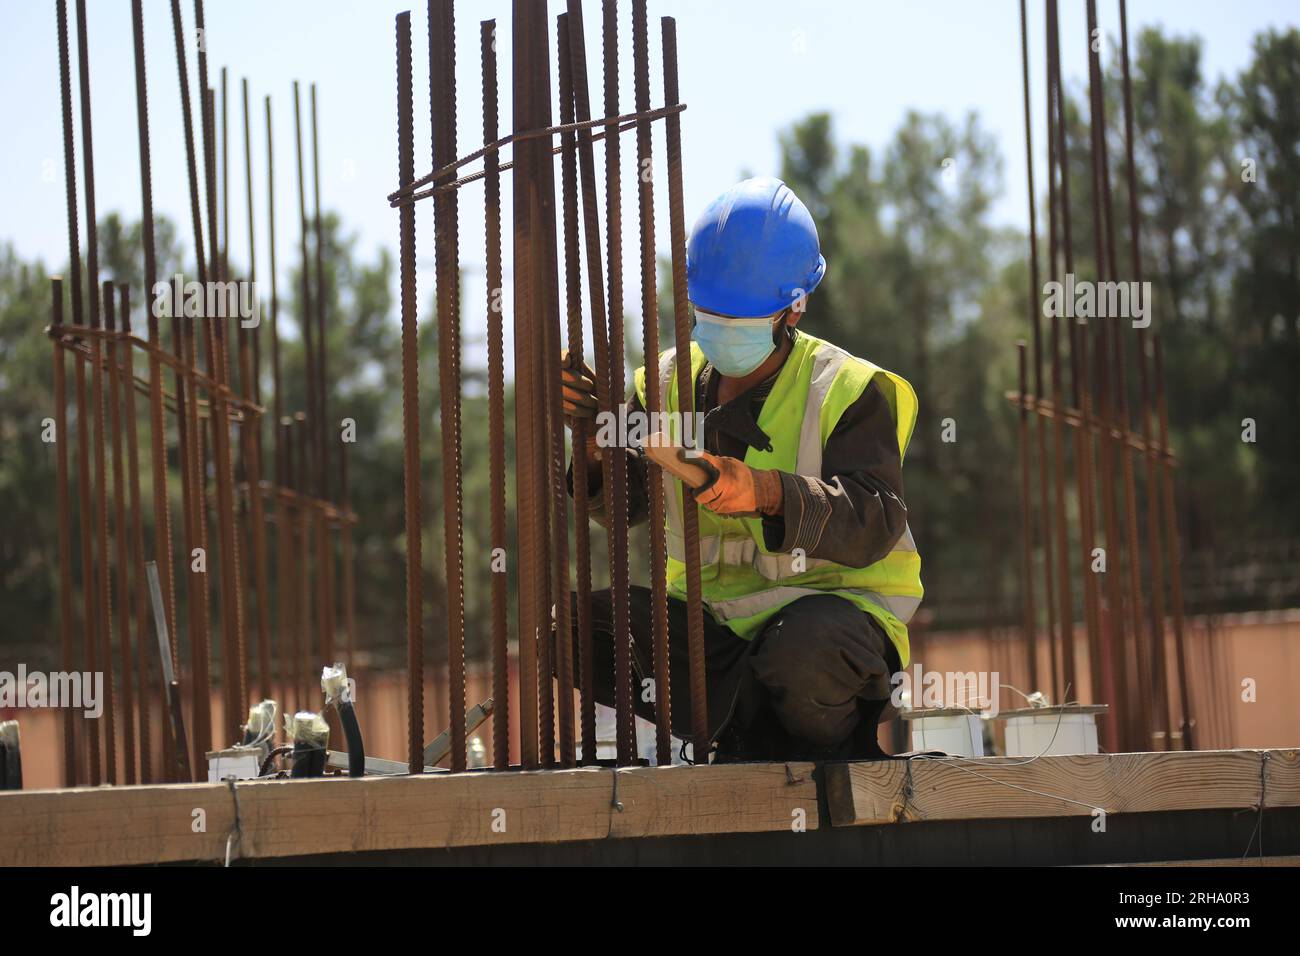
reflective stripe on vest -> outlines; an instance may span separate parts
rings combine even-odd
[[[821,567],[835,567],[835,563],[825,559],[764,552],[750,534],[700,535],[701,565],[750,566],[767,581],[782,581]],[[812,358],[812,369],[801,423],[795,473],[821,478],[823,449],[821,437],[820,412],[836,376],[851,354],[829,343],[819,342]],[[726,600],[705,595],[704,601],[718,621],[752,616],[772,607],[779,607],[803,596],[827,592],[807,587],[778,585]],[[662,474],[666,500],[666,539],[669,558],[685,562],[681,486],[665,470]],[[921,598],[909,595],[883,595],[877,591],[853,588],[834,588],[839,593],[856,594],[886,610],[905,626],[918,608]],[[675,349],[661,354],[658,368],[661,396],[674,396]],[[915,553],[918,549],[907,525],[890,553]],[[911,423],[896,414],[901,452],[910,434]]]

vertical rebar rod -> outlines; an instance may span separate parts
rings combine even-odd
[[[68,674],[75,670],[72,635],[72,594],[73,580],[71,562],[70,521],[66,367],[63,340],[63,278],[51,277],[53,345],[53,386],[56,451],[56,502],[58,519],[60,634],[60,659],[63,670]],[[76,739],[74,712],[72,708],[63,708],[61,716],[63,747],[63,786],[75,786],[77,782]],[[74,270],[78,267],[74,261],[69,268]]]
[[[576,766],[573,702],[572,617],[568,539],[568,510],[561,368],[557,360],[561,350],[561,333],[555,176],[553,152],[548,139],[536,141],[540,222],[538,233],[542,271],[533,275],[540,283],[542,349],[534,354],[545,415],[547,444],[541,448],[545,455],[543,482],[549,500],[550,524],[548,553],[552,577],[547,608],[554,607],[554,633],[563,637],[556,644],[547,633],[539,648],[539,669],[543,679],[545,714],[542,745],[546,755],[555,761],[556,727],[558,722],[558,763],[563,767]],[[544,6],[539,21],[541,36],[535,61],[538,129],[552,126],[550,55]],[[559,690],[555,692],[552,675],[558,679]]]
[[[400,232],[400,287],[404,468],[403,472],[406,555],[406,622],[408,665],[409,773],[423,773],[423,686],[424,680],[422,600],[422,574],[419,457],[418,317],[417,313],[415,221],[413,204],[403,203],[399,208]],[[398,184],[403,187],[414,180],[413,104],[410,13],[406,12],[396,15],[398,150]]]
[[[1157,333],[1153,338],[1154,388],[1159,427],[1159,441],[1162,457],[1160,494],[1165,525],[1175,646],[1175,656],[1179,690],[1179,701],[1182,718],[1183,749],[1195,750],[1194,720],[1191,714],[1184,635],[1183,593],[1181,575],[1179,534],[1173,489],[1173,458],[1168,439],[1168,415],[1163,365],[1162,337]]]
[[[98,557],[96,590],[99,625],[97,630],[104,671],[104,739],[105,781],[110,784],[117,783],[115,698],[111,650],[112,636],[111,574],[109,548],[105,427],[105,395],[103,371],[104,350],[100,336],[93,336],[90,343],[92,416],[94,425],[93,454],[95,465],[94,498],[94,525],[98,539]],[[87,285],[90,325],[96,332],[102,328],[99,299],[98,259],[88,42],[85,0],[78,0],[76,7],[84,179],[83,183],[87,230]]]
[[[317,393],[316,376],[317,365],[315,341],[311,271],[308,253],[309,229],[306,202],[301,109],[299,83],[295,80],[293,84],[296,159],[297,169],[301,273],[300,278],[301,309],[299,324],[303,339],[304,359],[306,370],[306,416],[314,426],[319,420],[316,405]],[[314,462],[318,461],[315,450],[316,436],[314,431],[309,439],[309,458]],[[319,482],[308,482],[305,475],[301,475],[305,488]]]
[[[446,583],[446,621],[448,645],[449,725],[451,736],[450,766],[453,772],[465,771],[467,758],[465,721],[464,598],[461,433],[461,373],[459,303],[458,199],[454,189],[434,195],[436,292],[438,335],[443,530]],[[454,20],[451,0],[428,0],[432,166],[436,169],[455,160],[456,140]]]
[[[577,130],[580,190],[582,205],[584,253],[587,269],[588,293],[591,305],[593,343],[595,358],[597,409],[605,413],[616,412],[618,398],[610,392],[609,364],[614,359],[610,354],[607,313],[600,241],[599,211],[597,205],[593,138],[589,128]],[[570,69],[569,81],[572,88],[575,122],[587,122],[591,117],[581,0],[569,0],[567,16]],[[613,459],[619,448],[599,451],[603,494],[609,495],[613,486]],[[594,711],[590,729],[591,749],[586,746],[587,731],[584,727],[584,759],[593,761],[595,754]],[[612,516],[613,509],[607,496],[606,513]],[[588,693],[584,686],[584,709],[587,705]],[[580,520],[586,520],[580,511]],[[615,660],[618,654],[616,642]]]
[[[278,280],[275,244],[275,190],[273,133],[271,98],[268,94],[264,99],[267,146],[267,206],[269,273],[271,289],[271,358],[273,414],[272,424],[275,434],[275,452],[277,481],[282,481],[283,459],[284,452],[281,441],[282,432],[280,424],[284,414],[278,329]]]
[[[294,623],[294,592],[291,550],[293,543],[294,511],[289,499],[289,448],[291,419],[286,416],[276,421],[276,447],[281,453],[277,462],[276,487],[278,492],[275,505],[276,545],[277,637],[275,651],[275,676],[279,694],[287,709],[292,695],[293,681],[292,675],[295,669],[297,633]]]
[[[208,374],[213,383],[209,393],[209,417],[212,433],[218,534],[220,543],[220,566],[218,570],[221,589],[221,618],[225,648],[223,679],[227,703],[222,732],[231,741],[239,739],[239,726],[247,709],[245,640],[243,620],[243,593],[239,541],[235,524],[234,475],[230,441],[230,408],[226,397],[230,381],[227,340],[229,316],[206,316],[205,335],[208,351]],[[208,129],[208,192],[211,210],[216,196],[217,161],[215,128]],[[226,263],[220,247],[214,240],[212,252],[217,264],[214,270],[222,281],[227,280]],[[216,120],[215,97],[210,90],[208,97],[207,123],[214,128]],[[201,11],[202,0],[196,0],[196,9]],[[200,50],[201,65],[205,54]],[[214,209],[210,221],[217,217]]]
[[[245,76],[241,81],[241,100],[243,125],[247,223],[248,229],[248,277],[250,282],[256,283],[256,237],[254,207],[254,193],[251,155],[252,151],[248,80]],[[245,389],[256,404],[262,405],[261,384],[261,354],[260,349],[261,315],[259,298],[258,305],[258,324],[252,330],[252,359],[251,388]],[[256,432],[260,466],[262,445],[261,436],[261,420],[259,416]]]
[[[1020,487],[1022,526],[1022,642],[1026,656],[1031,687],[1037,686],[1035,612],[1032,586],[1033,562],[1032,558],[1033,510],[1031,495],[1031,450],[1029,432],[1029,409],[1031,400],[1028,387],[1026,344],[1021,339],[1017,345],[1019,369],[1019,407],[1018,440],[1020,463]]]
[[[78,217],[70,61],[66,0],[57,0],[56,8],[65,181],[66,208],[68,225],[70,294],[74,326],[81,326],[83,321],[80,243]],[[81,545],[84,648],[92,648],[94,643],[93,595],[90,580],[89,512],[87,491],[81,495],[79,527]],[[84,364],[74,351],[73,358],[79,452],[78,491],[89,488],[85,483],[85,385]],[[69,786],[80,781],[76,748],[75,721],[70,710],[64,724],[65,753],[64,758],[65,778]],[[63,575],[60,598],[64,618],[63,627],[71,629],[71,593],[73,584],[69,559],[69,572]],[[97,753],[96,730],[81,718],[82,736],[88,743],[87,753]],[[63,348],[60,340],[56,358],[56,401],[59,395],[58,383],[64,380]],[[55,290],[56,316],[61,322],[62,296],[61,285]],[[59,401],[57,413],[66,421],[66,405]],[[60,423],[58,437],[60,442],[65,441],[66,427]],[[63,444],[61,461],[66,471],[67,447]],[[93,760],[89,761],[88,772],[98,779]],[[70,511],[70,503],[61,498],[61,507]],[[88,654],[84,662],[89,669],[90,658]]]
[[[269,606],[270,584],[266,539],[266,517],[261,486],[262,463],[262,411],[252,412],[245,406],[241,435],[244,441],[245,476],[247,489],[253,559],[254,587],[249,591],[256,596],[258,673],[260,696],[264,699],[272,697]],[[241,89],[249,254],[248,277],[256,289],[256,256],[251,132],[247,78],[241,78]],[[241,337],[241,380],[244,385],[244,397],[261,408],[260,368],[260,347],[261,307],[259,298],[255,296],[257,325],[252,328],[251,344]]]
[[[173,335],[177,357],[182,361],[176,370],[180,445],[182,450],[182,506],[186,521],[186,567],[190,568],[186,590],[191,639],[193,757],[189,764],[195,771],[202,766],[203,755],[211,746],[210,678],[210,618],[208,612],[207,573],[193,570],[197,553],[206,553],[206,535],[201,480],[203,456],[198,410],[198,390],[192,373],[196,364],[195,319],[188,317],[183,321],[173,308]],[[179,0],[172,0],[171,8],[181,101],[196,266],[200,283],[206,283],[208,274],[198,184],[196,152],[185,50],[185,38]],[[180,399],[187,389],[190,393],[182,409]],[[173,634],[173,652],[177,650]]]
[[[1059,688],[1057,665],[1057,594],[1053,542],[1054,512],[1052,508],[1049,475],[1054,479],[1056,471],[1051,465],[1048,453],[1048,430],[1052,432],[1052,447],[1056,460],[1061,458],[1063,437],[1055,420],[1051,422],[1040,416],[1038,432],[1039,474],[1039,504],[1042,517],[1043,567],[1049,673],[1044,685],[1054,696]],[[1058,278],[1059,271],[1058,214],[1055,99],[1057,61],[1059,50],[1056,41],[1054,0],[1047,0],[1045,5],[1047,114],[1046,128],[1048,145],[1048,241],[1049,253],[1046,273],[1049,278]],[[1051,399],[1054,408],[1060,410],[1062,401],[1061,368],[1060,316],[1051,318],[1049,345],[1050,349]],[[1036,655],[1030,666],[1037,671]]]
[[[597,749],[595,717],[593,643],[591,609],[591,558],[588,483],[588,436],[593,423],[583,418],[575,418],[571,424],[572,443],[576,601],[576,621],[582,752],[581,762],[585,765],[597,762]],[[569,131],[560,134],[561,156],[561,199],[564,240],[567,334],[569,360],[576,364],[584,355],[584,335],[582,315],[582,268],[579,234],[576,135]],[[574,101],[568,13],[557,15],[557,50],[560,124],[567,125],[574,122]]]
[[[162,365],[157,353],[162,346],[154,292],[157,275],[152,196],[151,155],[149,137],[147,87],[142,0],[132,0],[132,11],[142,209],[141,231],[144,259],[145,304],[148,341],[152,346],[148,359],[151,454],[154,526],[154,559],[161,569],[160,587],[169,637],[173,647],[176,634],[174,564],[170,510],[167,489],[166,426],[162,385]],[[141,735],[145,745],[142,755],[142,774],[149,781],[146,762],[152,758],[149,747],[149,697],[145,697],[141,713]],[[170,735],[163,732],[163,756],[168,780],[175,765]],[[142,695],[149,685],[143,682],[151,655],[141,648]],[[179,411],[184,403],[178,374],[177,405]],[[147,616],[141,627],[143,634],[149,629]]]
[[[221,121],[220,140],[221,147],[220,164],[221,184],[220,188],[221,202],[220,258],[223,278],[230,279],[229,250],[229,180],[228,145],[229,141],[228,130],[228,67],[222,66],[220,72]]]
[[[339,451],[340,485],[340,504],[343,514],[341,519],[344,620],[346,639],[346,660],[349,673],[355,674],[356,651],[354,544],[353,525],[355,516],[352,510],[348,466],[348,443],[340,440]]]
[[[553,168],[550,154],[541,140],[535,140],[528,146],[529,243],[531,320],[529,326],[532,343],[528,356],[536,435],[528,468],[539,513],[537,542],[541,558],[536,591],[539,623],[536,659],[538,706],[539,763],[544,767],[555,766],[555,708],[551,635],[554,629],[552,594],[555,574],[553,538],[557,537],[554,505],[554,430],[557,416],[550,395],[550,372],[559,370],[546,357],[558,352],[558,339],[552,342],[552,322],[558,305],[551,293],[554,276]],[[544,4],[536,4],[536,29],[529,34],[528,70],[530,127],[537,130],[550,124],[548,27]]]
[[[528,770],[540,766],[538,643],[548,629],[545,536],[546,516],[539,481],[541,477],[540,431],[546,415],[539,402],[537,357],[539,310],[535,273],[539,267],[533,245],[537,222],[534,207],[536,192],[536,143],[516,144],[513,185],[516,491],[518,567],[518,633],[521,752],[523,766]],[[512,127],[515,133],[535,128],[536,98],[534,66],[539,6],[531,0],[512,0]]]
[[[666,587],[666,536],[662,471],[656,463],[647,464],[648,532],[650,541],[651,625],[654,654],[654,697],[656,721],[656,764],[669,765],[672,757],[669,654]],[[650,120],[639,120],[636,126],[640,271],[646,410],[651,413],[664,410],[657,367],[659,344],[656,254],[654,234],[654,200],[652,166],[652,130]],[[650,110],[648,17],[646,0],[633,0],[633,44],[635,109],[638,113]]]
[[[105,279],[103,286],[104,327],[109,334],[105,346],[108,374],[109,443],[111,448],[113,491],[113,536],[115,548],[116,588],[115,601],[121,673],[121,693],[124,781],[128,786],[137,783],[134,708],[133,659],[131,633],[131,595],[129,575],[129,553],[130,537],[127,523],[122,410],[123,403],[132,401],[134,383],[128,380],[124,395],[121,371],[121,339],[118,335],[114,282]]]
[[[217,733],[222,736],[235,737],[228,733],[231,715],[239,713],[237,667],[237,653],[232,625],[232,596],[228,588],[228,567],[221,471],[221,435],[226,418],[224,402],[218,394],[220,386],[226,382],[225,356],[223,347],[226,318],[223,314],[205,315],[203,325],[207,377],[209,382],[207,424],[211,431],[208,447],[212,449],[217,489],[218,592],[217,608],[222,640],[222,694],[224,699],[223,722]],[[214,88],[207,88],[203,102],[205,166],[204,171],[209,213],[209,270],[213,281],[225,281],[225,264],[221,250],[216,125],[216,96]],[[209,474],[205,464],[203,478],[205,485]],[[205,491],[203,499],[206,514],[208,499]],[[199,60],[202,66],[204,55],[200,49]],[[196,12],[202,4],[196,0]]]
[[[484,155],[485,189],[484,197],[486,284],[488,328],[489,480],[491,552],[490,572],[492,645],[491,650],[494,709],[493,726],[493,762],[497,770],[510,769],[508,601],[506,502],[504,342],[504,301],[502,284],[499,150],[491,149]],[[480,22],[480,50],[482,74],[483,143],[494,143],[498,137],[498,91],[495,20]]]
[[[1172,749],[1173,728],[1165,653],[1165,624],[1164,583],[1159,510],[1157,506],[1159,459],[1154,446],[1151,422],[1152,410],[1146,329],[1138,327],[1136,344],[1140,399],[1139,412],[1142,442],[1145,448],[1147,540],[1151,581],[1151,608],[1152,664],[1154,672],[1156,732],[1163,733],[1166,749]],[[1120,47],[1125,138],[1126,176],[1128,200],[1130,265],[1135,288],[1142,290],[1143,284],[1138,187],[1134,154],[1135,146],[1126,5],[1125,0],[1119,1],[1121,43]]]
[[[1098,323],[1098,339],[1094,358],[1098,376],[1097,388],[1101,428],[1099,479],[1106,537],[1106,564],[1105,579],[1111,635],[1126,661],[1130,650],[1126,639],[1123,559],[1114,471],[1117,454],[1115,431],[1118,423],[1111,383],[1111,337],[1115,332],[1103,318]],[[1087,53],[1089,61],[1090,131],[1091,197],[1095,271],[1099,281],[1105,281],[1109,273],[1106,252],[1100,165],[1104,160],[1105,144],[1100,140],[1099,113],[1100,81],[1092,52],[1095,4],[1090,0],[1087,5]],[[1127,728],[1125,744],[1132,747],[1141,733],[1141,720],[1137,712],[1141,706],[1140,691],[1128,678],[1125,666],[1115,669],[1120,681],[1121,704],[1120,723]]]
[[[1033,581],[1033,548],[1034,516],[1030,485],[1032,451],[1028,432],[1029,397],[1026,391],[1025,353],[1023,343],[1020,347],[1021,378],[1020,443],[1021,466],[1022,566],[1023,641],[1028,667],[1029,686],[1037,687],[1037,652],[1036,617]],[[1041,325],[1039,304],[1040,284],[1034,179],[1028,36],[1026,10],[1026,0],[1019,0],[1022,62],[1022,81],[1026,143],[1026,170],[1029,211],[1029,262],[1030,266],[1029,321],[1032,334],[1035,383],[1035,398],[1041,399],[1043,387]],[[1046,490],[1047,463],[1043,459],[1039,472]]]
[[[632,655],[628,590],[627,455],[617,448],[611,456],[611,483],[606,490],[608,508],[610,568],[614,628],[617,762],[622,766],[630,765],[636,756],[636,734],[633,695]],[[612,409],[617,409],[625,397],[625,363],[623,309],[620,139],[617,121],[605,125],[605,191],[609,338],[609,395]],[[602,0],[602,42],[605,116],[618,116],[617,0]]]
[[[1136,749],[1148,750],[1153,748],[1154,715],[1157,708],[1156,686],[1151,673],[1153,635],[1147,631],[1143,606],[1140,555],[1138,536],[1138,509],[1133,458],[1132,430],[1126,381],[1124,338],[1117,323],[1112,331],[1116,426],[1119,431],[1118,448],[1124,497],[1124,532],[1127,554],[1129,626],[1136,639],[1138,715],[1142,732]],[[1119,274],[1114,231],[1114,216],[1106,135],[1107,127],[1104,85],[1099,43],[1089,46],[1097,81],[1097,141],[1107,246],[1108,278],[1116,279]],[[1089,0],[1093,32],[1100,37],[1095,0]]]
[[[320,193],[319,148],[316,83],[310,85],[310,101],[313,181],[313,220],[315,240],[315,295],[314,300],[318,342],[316,375],[317,453],[318,486],[317,495],[323,500],[332,500],[329,479],[329,449],[328,432],[331,426],[326,412],[327,348],[325,306],[324,240]],[[330,605],[328,624],[332,627],[333,609]]]
[[[686,240],[679,112],[666,117],[667,162],[677,375],[678,407],[683,423],[694,420],[694,381],[691,373],[689,305],[687,297]],[[686,575],[689,674],[692,726],[693,759],[696,764],[708,762],[711,745],[707,709],[707,693],[704,649],[702,593],[700,579],[699,515],[694,499],[683,483],[681,487]],[[665,17],[661,19],[664,81],[664,106],[669,107],[679,105],[676,31],[674,18]],[[704,441],[700,434],[695,440]]]
[[[299,559],[296,563],[296,578],[298,586],[298,615],[297,622],[299,629],[298,657],[295,663],[297,695],[300,709],[307,709],[311,700],[313,685],[311,661],[314,647],[311,597],[312,579],[311,545],[313,526],[308,474],[308,465],[312,432],[309,418],[302,411],[293,415],[294,449],[294,487],[298,494],[297,529]]]
[[[140,781],[146,783],[152,780],[150,694],[147,635],[150,627],[148,585],[144,571],[146,557],[143,528],[134,354],[134,347],[130,341],[131,331],[129,284],[124,282],[118,284],[120,328],[126,338],[121,350],[123,380],[126,384],[124,422],[126,434],[128,486],[131,534],[129,566],[134,584],[136,633],[138,637],[134,652],[139,705],[137,723]]]

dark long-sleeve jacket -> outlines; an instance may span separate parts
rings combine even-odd
[[[843,414],[824,445],[821,475],[803,475],[781,472],[784,496],[782,513],[762,518],[764,545],[770,553],[788,553],[800,547],[807,557],[824,559],[851,567],[866,567],[887,555],[904,532],[907,516],[894,418],[886,398],[874,380]],[[722,406],[716,400],[720,376],[707,362],[696,381],[695,406],[706,411],[703,448],[710,453],[743,459],[750,444],[762,447],[767,442],[756,421],[775,381],[775,375]],[[648,511],[646,463],[629,451],[628,494],[629,522],[644,521]],[[588,482],[590,517],[603,525],[606,511],[598,469]],[[635,393],[629,401],[629,411],[643,410]]]

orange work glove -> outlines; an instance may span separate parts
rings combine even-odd
[[[712,472],[712,478],[706,483],[692,491],[697,502],[719,515],[738,517],[779,514],[783,505],[783,486],[779,471],[752,468],[736,458],[701,452],[687,460],[699,464]]]
[[[563,411],[566,418],[577,419],[594,419],[597,410],[595,373],[582,359],[580,355],[572,354],[566,349],[561,352]]]

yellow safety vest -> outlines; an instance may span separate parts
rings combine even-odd
[[[724,517],[698,505],[703,600],[713,616],[744,639],[752,639],[783,606],[805,595],[824,593],[840,595],[876,618],[894,643],[904,668],[910,663],[907,624],[923,597],[919,555],[909,527],[888,555],[865,567],[853,567],[800,554],[771,553],[765,549],[761,518]],[[748,448],[743,461],[752,468],[771,469],[820,478],[824,445],[841,417],[874,378],[889,403],[895,422],[900,458],[905,454],[917,416],[916,395],[907,380],[815,337],[800,332],[761,409],[757,424],[771,439],[772,451]],[[667,577],[670,595],[685,599],[685,579],[682,487],[664,471],[668,552]],[[668,350],[659,359],[660,394],[669,427],[679,441],[675,350]],[[691,380],[695,383],[706,360],[696,344],[691,344]],[[647,408],[644,366],[634,374],[635,391],[643,407]]]

